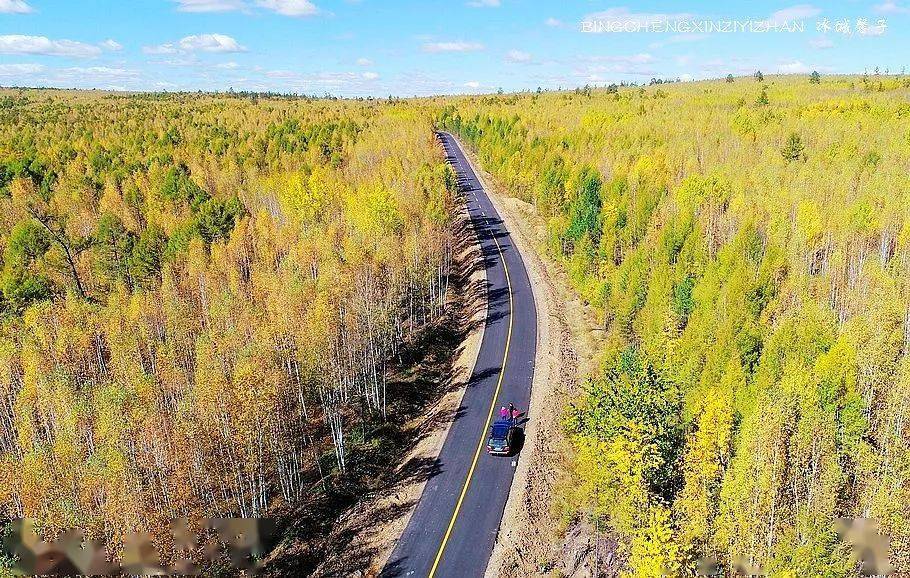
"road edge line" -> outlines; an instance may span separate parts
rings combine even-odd
[[[453,529],[472,478],[486,439],[487,431],[494,415],[496,403],[500,393],[506,369],[510,347],[513,328],[514,316],[513,294],[508,266],[503,254],[502,248],[494,234],[493,239],[497,247],[498,254],[503,267],[507,283],[509,298],[509,323],[502,364],[496,386],[491,400],[489,413],[484,427],[473,459],[451,518],[427,578],[433,578],[444,553],[449,538]],[[483,181],[468,157],[459,140],[452,133],[447,133],[461,152],[489,198],[489,192]]]
[[[551,314],[548,297],[550,289],[544,282],[542,286],[535,282],[534,268],[538,266],[543,274],[547,274],[542,258],[533,247],[525,246],[523,237],[516,227],[508,227],[514,247],[519,253],[528,273],[537,315],[537,347],[535,357],[535,368],[528,410],[529,421],[527,427],[526,440],[533,440],[537,434],[539,408],[534,403],[534,389],[541,387],[548,378],[552,377],[553,367],[541,362],[541,355],[553,338],[550,332],[549,318]],[[522,451],[525,454],[519,462],[513,477],[500,526],[497,530],[497,535],[485,573],[485,578],[501,578],[499,571],[505,553],[502,549],[518,546],[503,539],[502,525],[511,510],[522,507],[523,491],[536,449],[534,444],[526,444]],[[467,151],[464,156],[484,188],[492,204],[507,227],[512,219],[508,212],[503,210],[497,188],[490,186],[483,171],[479,170],[471,151]]]

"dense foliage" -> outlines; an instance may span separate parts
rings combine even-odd
[[[429,115],[416,107],[385,103],[245,99],[211,96],[109,96],[84,93],[9,91],[0,110],[0,312],[0,517],[35,517],[47,535],[72,526],[115,546],[126,532],[154,531],[161,552],[168,552],[168,521],[179,517],[260,516],[276,498],[296,503],[333,472],[343,474],[354,426],[386,418],[385,364],[408,337],[438,315],[444,303],[451,250],[450,225],[454,180],[435,141]]]
[[[475,147],[482,164],[513,194],[534,204],[548,223],[549,249],[562,260],[578,292],[600,313],[609,336],[601,374],[594,376],[566,418],[576,451],[576,507],[608,521],[622,538],[633,576],[675,575],[693,570],[696,556],[714,557],[729,570],[736,562],[780,576],[850,576],[857,572],[833,527],[836,517],[873,517],[891,537],[891,562],[902,571],[910,570],[910,277],[910,82],[894,77],[839,78],[758,77],[605,91],[468,97],[441,104],[440,123]]]

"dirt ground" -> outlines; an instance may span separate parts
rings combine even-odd
[[[597,368],[597,351],[602,351],[603,330],[591,310],[582,303],[571,288],[560,265],[547,255],[545,248],[546,225],[532,205],[505,194],[490,175],[480,169],[473,155],[469,152],[470,161],[483,182],[498,212],[505,222],[528,270],[538,309],[538,349],[524,450],[517,469],[495,547],[486,574],[487,578],[560,575],[578,577],[593,576],[593,529],[577,521],[566,524],[555,506],[557,485],[565,479],[571,449],[561,424],[566,405],[578,395],[581,380]],[[598,551],[604,546],[602,539]]]

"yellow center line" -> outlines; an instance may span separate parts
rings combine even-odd
[[[513,323],[513,298],[509,272],[500,244],[494,233],[493,238],[497,248],[499,256],[503,266],[506,278],[509,298],[509,322],[503,358],[503,362],[495,390],[491,401],[489,413],[470,467],[451,518],[429,574],[427,578],[433,578],[439,565],[449,538],[454,527],[455,523],[469,486],[486,438],[488,429],[494,414],[497,399],[501,390],[511,339]]]

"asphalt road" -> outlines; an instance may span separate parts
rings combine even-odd
[[[486,441],[493,413],[512,402],[523,412],[528,409],[537,343],[536,307],[525,266],[500,218],[454,137],[440,132],[439,137],[446,151],[448,160],[457,173],[460,188],[477,231],[486,265],[489,303],[485,329],[476,365],[439,456],[435,475],[428,480],[417,507],[381,575],[385,577],[475,577],[484,575],[499,528],[519,454],[512,457],[496,457],[486,454]]]

